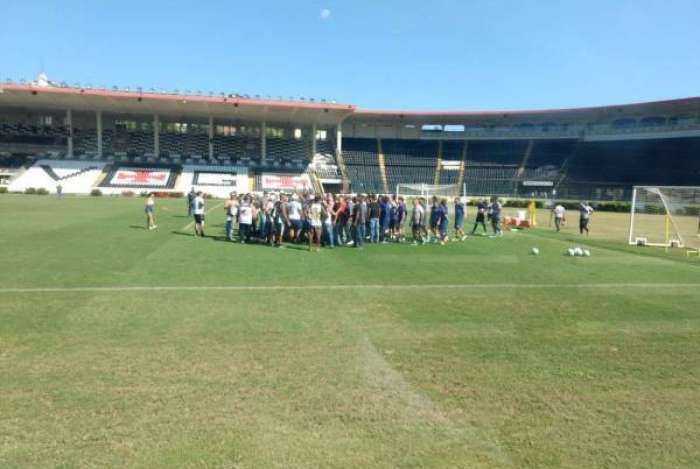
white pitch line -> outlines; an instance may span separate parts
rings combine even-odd
[[[538,289],[640,289],[700,288],[700,283],[663,284],[659,283],[601,283],[579,284],[529,284],[489,283],[487,284],[414,284],[392,285],[371,284],[345,285],[262,285],[178,286],[125,286],[91,287],[58,287],[0,288],[0,294],[25,293],[118,292],[158,291],[292,291],[317,290],[418,290],[441,289],[481,290]]]
[[[213,210],[222,206],[223,206],[224,202],[222,202],[210,208],[204,212],[205,215]],[[179,231],[186,231],[190,229],[194,225],[194,221],[191,222]]]

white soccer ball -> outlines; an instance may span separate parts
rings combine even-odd
[[[583,251],[580,247],[576,247],[575,250],[575,255],[578,256],[582,256],[584,255]]]
[[[539,249],[537,247],[533,247],[531,251],[532,254],[535,255],[539,255]]]
[[[567,252],[568,252],[568,255],[573,257],[574,256],[576,255],[575,250],[573,248],[569,248]]]
[[[586,249],[583,251],[584,255],[584,256],[589,257],[591,256],[591,254],[590,250]]]

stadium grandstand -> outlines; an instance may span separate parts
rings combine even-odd
[[[184,192],[195,186],[220,197],[231,191],[290,189],[307,179],[330,191],[392,193],[402,184],[453,185],[472,195],[496,195],[508,197],[555,196],[562,199],[629,200],[634,185],[689,185],[700,179],[700,98],[694,98],[601,107],[557,110],[444,113],[363,110],[351,105],[325,101],[268,99],[232,94],[207,95],[92,88],[53,83],[43,75],[33,82],[0,82],[0,184],[12,191],[43,188],[52,193],[60,183],[64,192],[86,194],[97,188],[108,193],[151,189]]]

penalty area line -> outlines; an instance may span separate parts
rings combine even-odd
[[[223,206],[224,202],[222,202],[210,208],[204,212],[205,215],[214,210],[222,206]],[[180,231],[186,231],[193,227],[194,225],[194,221],[191,221],[191,222],[181,229]]]
[[[155,285],[151,286],[57,287],[0,288],[0,294],[25,293],[35,293],[128,292],[151,291],[185,291],[189,292],[204,291],[293,291],[316,290],[414,290],[449,289],[469,291],[488,290],[563,289],[656,289],[695,289],[700,288],[700,283],[600,283],[578,284],[529,284],[489,283],[487,284],[413,284],[391,285],[372,284],[344,285],[246,285],[160,286]]]

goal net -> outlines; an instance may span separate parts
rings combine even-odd
[[[461,187],[457,184],[440,185],[426,184],[397,184],[396,189],[396,196],[413,197],[420,197],[429,198],[433,196],[442,197],[453,197],[462,195]]]
[[[654,246],[700,248],[700,240],[698,233],[700,206],[700,187],[691,186],[687,187],[675,186],[634,186],[629,231],[629,243]]]

